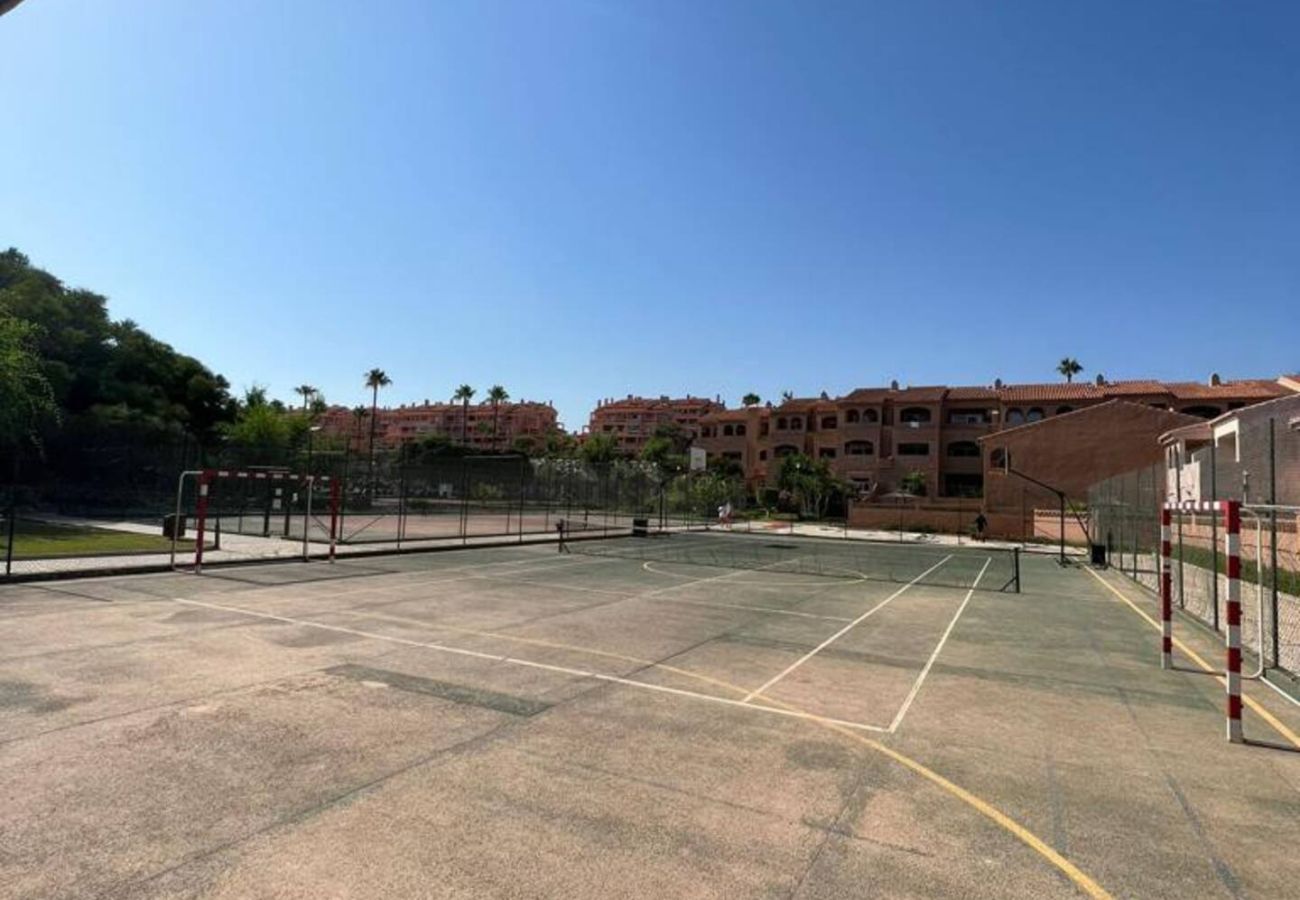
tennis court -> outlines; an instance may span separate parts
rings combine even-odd
[[[689,534],[540,545],[212,568],[200,576],[175,573],[0,587],[0,897],[224,897],[995,896],[1002,897],[1283,895],[1300,874],[1290,849],[1300,840],[1300,754],[1265,746],[1230,748],[1222,739],[1221,690],[1213,677],[1156,670],[1154,633],[1140,615],[1152,603],[1124,580],[1039,556],[975,547],[861,545],[756,535]],[[1300,715],[1260,694],[1276,723],[1294,734]],[[1284,733],[1256,717],[1247,729],[1281,747]]]

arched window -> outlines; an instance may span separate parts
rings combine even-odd
[[[991,450],[989,459],[990,467],[997,469],[1002,469],[1006,467],[1008,458],[1005,448],[998,447]]]
[[[802,430],[803,426],[803,420],[797,417],[790,420],[790,430]]]
[[[1055,411],[1055,415],[1060,415],[1068,413],[1073,411],[1073,407],[1067,405],[1063,405],[1058,407]]]
[[[908,407],[902,409],[899,414],[899,422],[905,424],[925,424],[931,422],[931,414],[929,410],[923,407]]]
[[[837,428],[838,421],[836,416],[830,415],[832,416],[822,416],[820,423],[820,428],[824,430],[832,430]]]
[[[851,409],[846,411],[845,416],[845,420],[846,424],[855,424],[859,422],[860,418],[859,411]]]
[[[862,413],[862,421],[865,423],[873,423],[878,422],[879,416],[876,410],[872,409],[865,409]]]
[[[733,426],[729,424],[725,424],[722,429],[722,436],[732,436],[734,432]]]
[[[1207,419],[1212,419],[1218,417],[1221,411],[1217,406],[1205,405],[1198,405],[1185,408],[1179,411],[1188,415],[1201,417]]]
[[[797,453],[800,451],[797,447],[790,445],[779,445],[774,450],[774,456],[777,458],[783,458]]]
[[[740,436],[744,436],[746,433],[746,426],[744,423],[740,423],[735,426],[735,435]]]
[[[1044,417],[1044,412],[1042,408],[1034,407],[1028,410],[1026,414],[1026,422],[1034,422],[1041,421]]]
[[[788,428],[788,420],[784,417],[780,417],[777,419],[776,428],[779,430],[784,430]]]
[[[980,450],[978,444],[973,441],[955,441],[947,444],[947,455],[950,457],[980,457]]]
[[[1006,417],[1006,421],[1007,425],[1016,425],[1023,424],[1026,419],[1022,410],[1018,408],[1012,408],[1007,410]]]
[[[844,454],[847,456],[869,456],[874,454],[874,448],[871,441],[849,441],[844,446]]]

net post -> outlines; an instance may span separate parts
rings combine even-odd
[[[1021,548],[1015,545],[1012,549],[1012,556],[1014,587],[1014,593],[1021,593]]]
[[[198,475],[198,494],[196,506],[196,541],[194,573],[200,575],[203,559],[205,530],[208,505],[208,498],[211,476],[211,470],[202,470]]]
[[[330,522],[328,558],[331,563],[335,561],[339,521],[340,501],[340,482],[338,478],[331,477],[329,481],[330,489],[329,501],[330,505]]]
[[[1241,654],[1240,631],[1241,622],[1240,555],[1240,527],[1241,505],[1239,501],[1229,500],[1222,503],[1226,565],[1227,570],[1225,615],[1226,621],[1226,662],[1225,671],[1227,727],[1227,740],[1232,743],[1242,743]]]
[[[1170,506],[1166,505],[1161,509],[1160,544],[1161,561],[1160,566],[1161,659],[1161,669],[1172,669],[1172,545],[1171,541],[1172,513]]]

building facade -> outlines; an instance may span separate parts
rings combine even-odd
[[[868,499],[898,490],[903,478],[918,471],[924,478],[929,497],[980,497],[985,490],[984,461],[979,439],[1002,430],[1045,420],[1117,399],[1207,419],[1300,390],[1286,379],[1222,381],[1216,375],[1203,384],[1138,381],[992,385],[864,388],[834,399],[828,397],[795,399],[779,404],[709,412],[700,418],[698,444],[711,456],[736,462],[750,482],[774,482],[782,457],[796,452],[827,461],[836,474],[857,486],[862,497]]]
[[[495,412],[495,439],[493,430],[494,410],[490,403],[472,403],[466,408],[458,403],[425,403],[378,408],[376,416],[375,445],[390,450],[403,444],[439,435],[459,444],[464,434],[465,443],[481,452],[504,451],[512,449],[517,439],[527,437],[539,442],[558,429],[557,412],[549,403],[524,401],[501,403]],[[369,447],[370,424],[369,409],[362,418],[346,407],[330,407],[319,419],[323,433],[348,440],[354,450]]]
[[[646,442],[661,425],[676,425],[694,441],[700,436],[700,423],[706,416],[724,411],[726,407],[719,401],[700,397],[670,398],[666,396],[647,398],[630,395],[622,399],[603,399],[592,412],[587,429],[587,436],[601,434],[609,436],[616,441],[620,452],[629,455],[638,455]]]

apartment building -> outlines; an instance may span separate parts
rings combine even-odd
[[[699,437],[701,420],[708,415],[725,410],[725,406],[718,400],[689,396],[682,398],[648,398],[629,395],[622,399],[602,399],[592,412],[587,429],[587,435],[603,434],[611,436],[618,444],[620,451],[629,455],[636,455],[660,425],[675,424],[694,440]]]
[[[1213,376],[1204,383],[1169,383],[1150,380],[1040,384],[1004,384],[999,381],[989,386],[944,386],[861,388],[839,398],[796,398],[780,404],[710,412],[700,418],[700,437],[696,443],[710,454],[737,462],[751,481],[774,480],[782,457],[796,452],[829,462],[836,474],[857,485],[865,497],[881,496],[898,488],[903,477],[915,471],[923,474],[931,497],[978,497],[984,488],[984,469],[980,437],[1117,399],[1209,419],[1228,411],[1300,391],[1288,378],[1225,381]]]
[[[550,403],[526,401],[501,403],[496,412],[496,439],[493,438],[494,411],[490,403],[471,403],[466,410],[460,403],[431,403],[427,400],[423,403],[378,408],[376,419],[376,446],[390,449],[435,435],[442,435],[457,443],[464,437],[467,444],[482,452],[511,449],[516,439],[525,436],[541,440],[558,429],[557,413]],[[349,439],[354,449],[368,448],[370,423],[369,414],[360,419],[347,407],[330,407],[318,420],[324,433]]]

